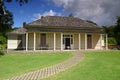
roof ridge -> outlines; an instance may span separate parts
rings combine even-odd
[[[94,28],[99,27],[99,26],[92,23],[88,22],[85,20],[81,19],[77,17],[73,17],[61,16],[42,16],[41,19],[39,19],[28,24],[29,25],[33,25],[46,26],[64,26],[68,27],[66,26],[73,27],[87,27]]]
[[[84,21],[84,20],[77,17],[73,17],[65,16],[42,16],[43,18],[48,17],[55,17],[64,18],[68,18],[79,19]]]

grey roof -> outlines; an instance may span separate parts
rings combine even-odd
[[[18,28],[20,29],[16,29],[10,32],[9,34],[25,34],[27,30],[28,29],[22,28]]]
[[[44,17],[41,17],[41,19],[39,19],[28,24],[28,25],[32,26],[32,25],[36,26],[34,25],[39,26],[57,26],[55,27],[59,26],[60,28],[60,26],[67,27],[82,27],[86,28],[84,27],[88,28],[86,27],[91,28],[98,28],[99,26],[94,24],[81,19],[72,17],[68,17],[54,16],[48,16]]]
[[[41,17],[41,19],[39,19],[28,24],[27,25],[24,21],[23,26],[23,28],[21,28],[14,30],[11,32],[9,33],[14,34],[25,34],[27,32],[68,32],[72,33],[70,32],[75,33],[103,33],[102,28],[95,24],[81,19],[72,17],[68,17],[54,16],[47,16],[45,17]]]

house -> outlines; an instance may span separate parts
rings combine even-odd
[[[49,16],[43,17],[42,15],[41,19],[39,19],[30,23],[26,24],[24,21],[23,26],[24,27],[14,30],[8,34],[8,49],[22,49],[27,51],[30,50],[66,50],[79,50],[96,49],[103,49],[103,48],[105,45],[107,50],[107,35],[103,32],[102,28],[95,24],[78,18],[70,17],[53,16]],[[105,44],[106,41],[106,46]]]

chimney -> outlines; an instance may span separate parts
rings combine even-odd
[[[26,26],[26,22],[23,22],[23,28],[27,27]]]
[[[43,17],[45,16],[41,16],[41,19],[45,18]]]

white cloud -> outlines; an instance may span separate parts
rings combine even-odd
[[[62,14],[52,11],[54,10],[51,10],[47,12],[42,13],[44,14],[38,13],[33,14],[33,16],[32,20],[36,20],[41,18],[41,16],[56,16],[56,15],[60,16]]]
[[[45,16],[52,16],[57,15],[55,14],[57,13],[52,10],[48,11],[50,12],[46,12],[42,15]]]
[[[52,0],[55,4],[57,6],[63,6],[64,8],[64,12],[69,14],[71,13],[75,14],[75,16],[80,18],[94,21],[98,24],[101,25],[111,25],[115,23],[115,20],[116,16],[120,16],[120,10],[119,12],[120,6],[120,0],[114,0],[116,1],[112,0]]]
[[[70,5],[68,4],[74,1],[75,0],[53,0],[54,3],[58,6],[64,5],[65,8],[66,5]]]

